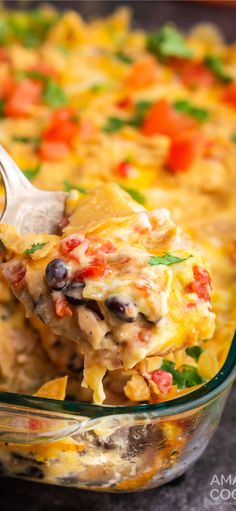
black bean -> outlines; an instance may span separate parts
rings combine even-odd
[[[6,472],[4,465],[4,463],[0,461],[0,476],[3,476]]]
[[[105,304],[108,309],[112,312],[122,321],[130,323],[136,321],[137,319],[138,313],[137,308],[134,302],[130,299],[124,296],[120,295],[112,295],[106,299]]]
[[[99,318],[99,319],[103,320],[104,318],[104,317],[96,301],[94,300],[87,300],[86,305],[86,307],[96,314]]]
[[[76,353],[72,354],[67,365],[68,370],[72,371],[73,372],[81,372],[82,368],[82,363],[81,358],[77,355],[79,354]]]
[[[26,469],[21,472],[16,474],[18,476],[23,477],[27,477],[37,479],[42,479],[44,478],[44,474],[43,471],[36,466],[28,466]]]
[[[20,453],[16,452],[12,452],[11,455],[13,459],[18,461],[22,463],[23,462],[27,462],[31,460],[31,458]]]
[[[71,283],[73,284],[68,285],[64,291],[64,294],[68,302],[72,305],[81,305],[85,303],[86,301],[87,300],[83,298],[83,289],[85,286],[84,282],[79,281],[75,282]]]
[[[67,285],[68,270],[66,265],[62,260],[58,259],[53,259],[47,266],[45,272],[47,284],[53,289],[58,290],[62,289]]]

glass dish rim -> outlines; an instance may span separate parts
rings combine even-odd
[[[174,415],[197,408],[214,399],[231,385],[236,377],[236,333],[235,333],[226,359],[224,364],[218,373],[208,382],[195,390],[175,399],[155,404],[144,404],[123,406],[105,405],[98,405],[84,402],[60,401],[55,399],[41,398],[35,396],[4,392],[0,392],[0,406],[7,405],[23,408],[30,408],[32,413],[41,412],[53,412],[59,414],[67,414],[74,417],[78,416],[90,419],[95,419],[108,416],[130,414],[134,415],[147,414],[154,414],[159,417],[164,416]]]

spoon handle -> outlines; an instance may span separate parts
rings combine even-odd
[[[0,145],[0,172],[3,180],[6,193],[6,202],[15,201],[15,197],[19,197],[22,191],[23,193],[32,191],[32,186],[29,181],[24,175],[14,161],[9,155],[5,149]]]

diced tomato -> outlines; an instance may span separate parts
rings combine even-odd
[[[77,124],[71,121],[67,121],[59,124],[54,124],[50,126],[46,129],[42,135],[43,139],[47,141],[60,141],[69,144],[72,142],[78,131],[78,127]]]
[[[207,270],[197,265],[196,264],[193,268],[193,270],[194,280],[187,287],[187,292],[193,292],[197,294],[199,298],[205,301],[209,301],[210,300],[210,296],[211,282],[210,276]]]
[[[192,309],[196,307],[196,303],[190,302],[188,304],[187,302],[187,307],[188,309]]]
[[[64,158],[68,155],[69,150],[68,146],[65,142],[57,141],[43,141],[39,149],[38,154],[41,159],[47,161],[58,161]]]
[[[158,77],[158,67],[156,59],[152,56],[148,56],[136,62],[131,66],[130,71],[126,79],[126,85],[134,89],[137,89],[145,87],[156,81]]]
[[[180,66],[179,73],[182,81],[186,87],[193,88],[209,88],[215,83],[215,78],[212,72],[205,66],[203,62],[199,61],[193,61],[187,60],[182,62],[182,66]]]
[[[11,275],[10,281],[13,287],[18,287],[22,285],[26,273],[26,269],[20,262],[12,266],[11,271],[12,272]]]
[[[9,98],[12,93],[13,93],[15,85],[15,82],[12,77],[8,76],[8,77],[0,82],[0,96],[5,99]]]
[[[55,308],[55,312],[58,317],[71,317],[72,315],[72,311],[67,302],[65,298],[61,295],[55,299],[54,304]]]
[[[223,96],[222,98],[224,102],[235,108],[236,108],[236,83],[234,83],[227,85],[224,89]]]
[[[107,266],[105,259],[98,257],[99,258],[95,258],[93,262],[86,267],[81,270],[77,271],[74,277],[74,280],[80,280],[91,279],[100,277],[104,276],[105,272],[106,272]]]
[[[191,131],[182,133],[172,139],[171,143],[169,153],[167,161],[167,165],[170,170],[175,173],[179,173],[188,171],[191,166],[198,157],[200,157],[204,150],[204,140],[200,132]]]
[[[149,136],[160,134],[172,137],[177,134],[182,132],[187,129],[191,129],[196,126],[196,122],[188,116],[183,114],[178,113],[169,103],[166,99],[161,99],[150,108],[144,120],[142,127],[142,131],[144,135]]]
[[[108,241],[106,243],[101,246],[99,250],[104,253],[111,253],[115,251],[116,249],[114,245],[113,246],[112,242]]]
[[[128,177],[129,174],[131,169],[131,166],[129,162],[124,160],[125,161],[120,162],[117,167],[116,172],[118,176],[123,178]]]
[[[95,133],[96,129],[94,125],[90,119],[81,118],[79,122],[77,134],[81,141],[85,142],[90,139],[93,134]]]
[[[138,333],[138,340],[141,342],[145,343],[149,342],[151,337],[151,333],[150,329],[146,328],[142,328]]]
[[[151,378],[157,386],[160,392],[163,393],[168,393],[171,388],[173,380],[173,378],[172,374],[168,372],[161,369],[159,369],[151,373]]]
[[[7,94],[7,98],[4,110],[5,115],[9,117],[15,117],[15,118],[28,116],[31,112],[31,107],[35,105],[39,104],[41,96],[42,90],[42,84],[29,79],[25,79],[15,83],[11,85],[11,90]]]
[[[84,235],[76,235],[78,236],[71,235],[64,239],[61,245],[60,250],[63,253],[61,254],[67,255],[76,248],[83,242],[85,238]]]
[[[50,77],[55,78],[56,74],[57,76],[57,71],[50,65],[42,62],[32,66],[27,70],[31,71],[35,71],[40,73],[46,77]]]
[[[131,107],[132,105],[132,101],[130,97],[127,96],[119,100],[116,104],[117,107],[123,109],[127,109]]]
[[[0,47],[0,62],[9,62],[10,60],[8,52],[6,48],[2,47]]]
[[[136,282],[135,283],[135,287],[140,290],[145,298],[148,298],[150,295],[152,291],[152,288],[149,281],[145,278],[142,278]]]
[[[70,144],[78,132],[78,122],[74,118],[74,113],[71,109],[67,108],[63,108],[58,110],[54,113],[52,117],[51,122],[46,130],[42,133],[42,138],[47,141],[53,141],[64,142]]]

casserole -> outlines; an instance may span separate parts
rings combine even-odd
[[[31,67],[28,71],[31,75],[18,76],[13,88],[20,82],[20,90],[33,85],[33,105],[12,102],[12,97],[7,97],[9,117],[27,114],[39,116],[40,122],[21,124],[21,120],[3,119],[7,127],[5,143],[10,147],[27,176],[39,186],[47,187],[50,175],[50,187],[63,186],[69,191],[73,184],[89,186],[94,184],[101,169],[101,179],[106,180],[110,165],[122,180],[124,173],[135,170],[135,179],[124,181],[131,192],[142,191],[150,207],[168,205],[175,216],[199,242],[204,244],[207,257],[211,255],[215,280],[220,290],[215,293],[214,301],[217,311],[221,308],[224,333],[219,321],[216,340],[208,343],[210,348],[218,346],[219,368],[225,359],[231,337],[229,332],[234,324],[233,311],[233,265],[227,264],[234,255],[234,246],[231,242],[231,234],[234,229],[233,168],[231,163],[235,161],[234,130],[235,114],[229,105],[214,114],[214,96],[212,100],[213,117],[211,119],[211,96],[201,97],[201,90],[196,104],[192,92],[188,91],[189,102],[182,102],[182,84],[177,95],[174,88],[183,70],[178,69],[166,77],[173,89],[172,105],[164,104],[167,112],[184,109],[198,117],[192,126],[198,130],[199,115],[206,123],[203,129],[208,140],[214,121],[218,128],[217,136],[221,146],[210,145],[207,155],[202,156],[201,142],[196,155],[196,165],[183,175],[179,174],[170,157],[169,164],[176,175],[172,176],[164,166],[169,147],[168,133],[159,133],[157,139],[149,138],[151,115],[147,113],[144,134],[134,130],[133,119],[124,113],[118,117],[118,133],[114,134],[113,99],[109,86],[105,93],[110,114],[107,125],[103,109],[104,99],[99,99],[104,92],[87,72],[89,94],[95,95],[97,107],[97,125],[102,127],[103,152],[91,133],[91,151],[86,139],[76,162],[84,171],[83,180],[74,181],[74,161],[70,158],[71,146],[67,139],[63,145],[57,132],[59,145],[68,159],[68,164],[50,161],[51,145],[58,123],[64,133],[64,111],[52,115],[48,103],[53,103],[52,82],[55,91],[54,75],[46,77],[55,71],[44,66],[39,72]],[[128,407],[98,407],[86,404],[44,400],[33,397],[21,395],[2,393],[1,418],[1,457],[3,473],[48,482],[109,491],[128,491],[157,486],[181,474],[202,452],[215,429],[224,405],[228,390],[234,378],[234,358],[231,350],[225,366],[210,383],[178,400],[151,406],[143,405]],[[66,73],[64,86],[73,99],[81,91],[75,90],[71,73],[73,65],[66,65],[65,48],[58,47],[59,61],[65,60]],[[135,92],[134,97],[139,107],[143,107],[142,98],[152,114],[157,91],[148,96],[149,83],[140,83],[145,88]],[[77,15],[65,17],[65,22],[53,36],[53,42],[68,32],[66,28],[82,23]],[[130,86],[126,56],[118,53],[119,71],[126,86]],[[150,56],[145,63],[151,75],[151,83],[155,82],[158,71],[156,61]],[[210,70],[210,79],[215,85],[216,98],[222,94],[222,69],[220,83]],[[77,135],[78,121],[68,110],[66,123]],[[27,51],[16,55],[10,48],[11,57],[24,66]],[[221,50],[221,36],[210,31],[211,43]],[[222,244],[216,242],[216,226],[220,225],[223,233],[226,224],[226,239],[222,236]],[[223,69],[223,82],[229,79],[230,64],[233,57],[229,50],[228,68]],[[42,381],[56,375],[50,369],[45,363]],[[127,56],[134,58],[144,37],[137,34],[134,53]],[[100,162],[98,157],[111,150],[110,161]],[[50,336],[37,327],[44,343],[50,343]],[[41,382],[36,383],[31,376],[29,393],[34,391]],[[45,143],[39,153],[38,138],[42,133]],[[227,131],[222,130],[222,119],[227,114]],[[111,66],[111,80],[116,79],[116,66]],[[62,91],[57,89],[59,102],[66,101]],[[38,99],[43,94],[45,106],[39,108]],[[37,165],[39,154],[42,160],[47,158],[42,168]],[[10,389],[17,392],[17,381],[11,381]],[[89,163],[87,168],[79,161],[81,155]],[[142,153],[136,157],[135,139]],[[127,108],[122,99],[115,108]],[[173,119],[186,120],[179,112]],[[132,165],[126,151],[132,149]],[[123,14],[120,22],[127,24],[127,16]],[[86,38],[87,33],[82,24],[82,35]],[[91,58],[100,58],[100,54],[92,53]],[[222,193],[222,183],[227,188],[226,193]],[[45,48],[43,58],[49,58]],[[196,214],[196,200],[200,218]],[[201,170],[208,178],[202,179]],[[229,212],[232,221],[227,224]],[[201,45],[198,58],[202,58]],[[123,134],[127,142],[122,145]],[[137,168],[142,159],[142,169]],[[45,351],[50,354],[50,344]],[[229,309],[233,315],[226,316]],[[3,60],[8,57],[3,51]],[[223,150],[223,165],[220,159]],[[163,189],[159,184],[163,178]],[[152,166],[149,172],[145,166]],[[114,126],[117,131],[117,118]],[[32,370],[36,377],[40,375]]]
[[[152,405],[143,405],[123,407],[101,406],[84,403],[74,403],[6,393],[0,393],[0,416],[1,438],[0,450],[1,474],[55,484],[99,491],[121,492],[142,490],[159,486],[181,475],[200,457],[217,427],[229,392],[236,375],[236,337],[234,337],[227,359],[221,370],[210,382],[191,393],[169,402]]]

